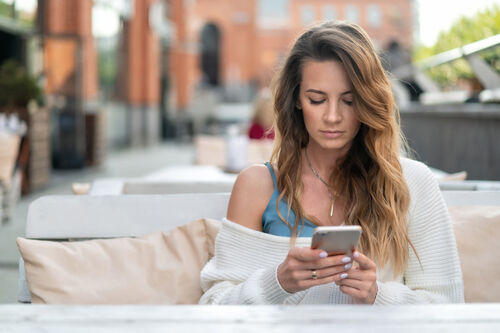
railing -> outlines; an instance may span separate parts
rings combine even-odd
[[[485,89],[479,95],[479,101],[484,103],[489,102],[500,102],[500,74],[480,57],[479,53],[483,52],[489,49],[495,48],[500,45],[500,34],[493,36],[444,52],[428,58],[414,65],[412,64],[402,66],[393,70],[394,77],[400,80],[412,80],[416,82],[423,91],[420,97],[420,102],[424,104],[457,103],[463,103],[470,97],[470,93],[466,91],[455,91],[443,92],[436,83],[431,80],[425,73],[425,70],[445,64],[463,58],[467,61],[475,75]],[[399,101],[401,105],[408,101]],[[396,80],[393,85],[400,85]],[[404,99],[404,96],[398,96]]]

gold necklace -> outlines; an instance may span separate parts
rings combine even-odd
[[[313,167],[310,161],[307,153],[307,149],[305,149],[305,154],[307,162],[310,168],[313,173],[327,188],[328,194],[331,202],[330,211],[329,213],[330,217],[333,217],[334,209],[334,207],[336,196],[332,194],[332,193],[328,184],[319,174]]]

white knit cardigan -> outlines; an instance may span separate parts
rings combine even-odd
[[[458,303],[464,301],[463,282],[455,240],[447,209],[434,176],[426,166],[419,162],[402,158],[401,163],[411,196],[409,211],[409,236],[421,260],[422,268],[412,250],[404,275],[394,278],[391,266],[377,267],[378,293],[374,304],[445,303]],[[280,285],[277,278],[277,267],[284,259],[289,251],[290,241],[289,237],[276,236],[253,230],[225,219],[215,241],[215,254],[201,272],[201,284],[204,294],[200,300],[200,304],[345,304],[353,303],[353,299],[341,291],[334,282],[291,294],[284,290]],[[298,237],[296,247],[310,246],[310,238]]]

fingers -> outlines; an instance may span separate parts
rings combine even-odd
[[[349,295],[354,298],[359,298],[362,296],[362,292],[357,288],[345,285],[341,285],[340,288],[341,292],[345,293],[345,294]]]
[[[376,264],[369,258],[363,254],[358,251],[354,251],[356,252],[353,252],[353,260],[358,263],[361,270],[372,270],[376,269]]]
[[[327,257],[327,253],[323,250],[319,249],[313,249],[305,247],[301,248],[297,247],[293,248],[289,251],[289,255],[300,261],[307,262],[316,260]]]
[[[316,280],[318,280],[332,276],[339,276],[335,281],[339,280],[341,273],[345,273],[349,269],[351,268],[351,264],[347,264],[345,265],[333,266],[321,269],[312,269],[304,270],[296,272],[295,279],[302,280],[313,279],[313,270],[316,274]]]
[[[355,279],[350,276],[351,274],[348,273],[348,277],[347,277],[336,282],[337,285],[341,286],[345,286],[353,288],[360,290],[364,288],[367,284],[366,281],[358,279]]]
[[[302,290],[310,288],[316,286],[325,284],[339,281],[341,279],[341,275],[346,273],[344,271],[340,272],[339,273],[327,276],[325,276],[321,275],[326,273],[324,272],[316,271],[317,277],[317,279],[312,279],[311,277],[312,275],[310,271],[309,274],[309,279],[305,279],[300,281],[299,284]]]
[[[338,255],[338,256],[329,257],[322,259],[306,262],[303,263],[303,267],[306,269],[311,269],[309,270],[318,269],[323,269],[329,267],[336,267],[334,266],[343,267],[349,265],[346,269],[346,270],[351,268],[352,267],[352,263],[351,258],[342,255]]]
[[[283,288],[289,292],[295,292],[319,285],[333,282],[337,282],[347,277],[349,272],[354,272],[353,264],[358,265],[357,261],[353,263],[350,257],[343,255],[327,256],[326,252],[318,249],[304,248],[292,248],[284,262],[277,268],[278,280]],[[364,258],[359,259],[367,266],[372,263],[369,259],[362,261]],[[358,279],[358,275],[353,275],[353,279]],[[360,269],[358,272],[367,272]],[[356,259],[360,257],[359,253]]]
[[[325,251],[317,249],[303,248],[294,248],[290,250],[289,255],[300,262],[301,269],[308,269],[312,270],[316,269],[320,269],[332,266],[344,266],[353,262],[350,257],[344,255],[328,256]]]
[[[344,293],[353,297],[356,303],[360,303],[373,304],[375,300],[378,291],[378,287],[375,281],[359,280],[348,278],[339,281],[335,283],[339,286],[340,291]]]

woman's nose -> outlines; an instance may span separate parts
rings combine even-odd
[[[341,114],[339,109],[339,105],[336,103],[330,103],[324,114],[324,121],[329,122],[337,122],[341,120]]]

